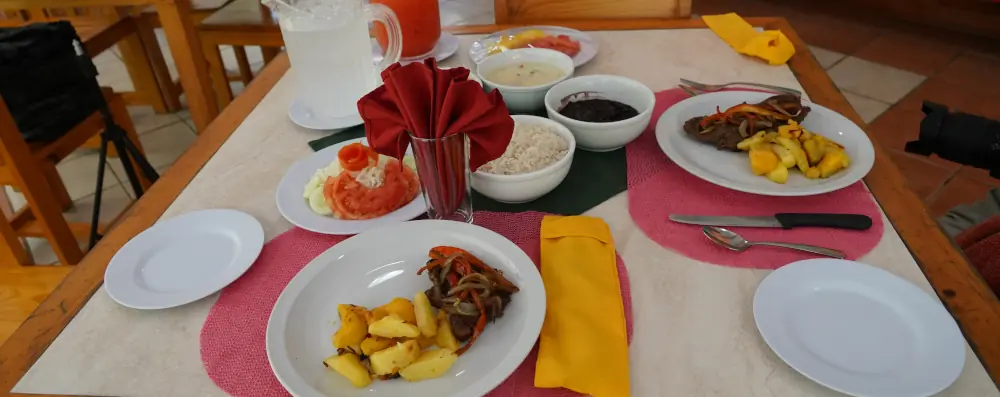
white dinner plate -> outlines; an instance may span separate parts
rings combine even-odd
[[[298,227],[318,233],[340,235],[356,234],[377,226],[411,220],[425,213],[428,207],[421,193],[416,198],[402,207],[381,217],[365,220],[344,220],[329,216],[320,215],[312,211],[303,195],[304,187],[318,169],[325,168],[337,159],[338,151],[346,145],[357,142],[367,145],[366,138],[357,138],[332,145],[317,152],[307,158],[292,165],[279,183],[276,193],[277,208],[284,218]],[[408,149],[408,154],[412,154],[412,149]]]
[[[479,226],[454,221],[420,220],[376,228],[343,241],[317,257],[302,269],[281,293],[269,319],[266,337],[266,349],[272,369],[283,386],[295,397],[410,396],[463,397],[480,397],[499,385],[521,364],[536,342],[545,316],[546,295],[540,274],[530,258],[517,246],[502,236]],[[430,288],[431,284],[426,274],[417,276],[416,271],[425,265],[429,249],[438,245],[455,246],[465,249],[499,270],[520,289],[505,309],[503,316],[488,325],[472,347],[442,377],[413,383],[400,379],[386,381],[374,380],[365,388],[354,388],[347,379],[324,366],[322,360],[336,353],[330,338],[340,326],[336,306],[340,304],[355,304],[371,308],[387,303],[394,297],[412,298],[418,292]]]
[[[491,35],[476,41],[471,45],[470,52],[470,59],[477,64],[489,56],[488,52],[490,45],[498,42],[501,37],[512,35],[523,31],[536,29],[544,32],[550,35],[566,35],[579,42],[581,47],[580,52],[573,57],[574,67],[579,67],[585,64],[594,58],[598,51],[598,46],[596,41],[592,37],[585,33],[578,30],[556,26],[528,26],[526,27],[514,28],[495,33]]]
[[[808,179],[798,170],[789,170],[789,178],[785,184],[778,184],[752,173],[747,153],[717,150],[713,145],[699,142],[687,135],[683,129],[684,122],[694,117],[709,115],[741,103],[758,103],[775,94],[744,91],[725,91],[694,96],[678,103],[668,109],[657,122],[655,133],[659,145],[669,158],[679,166],[699,178],[719,186],[743,192],[772,196],[806,196],[826,193],[846,187],[862,179],[874,165],[874,148],[866,133],[851,121],[834,111],[803,99],[803,105],[811,107],[811,111],[801,124],[808,130],[833,140],[844,146],[852,164],[827,179]]]
[[[460,41],[457,36],[446,32],[442,32],[438,41],[431,55],[439,62],[446,60],[456,53],[460,45]],[[374,38],[372,41],[373,57],[376,63],[381,62],[384,56],[384,51]],[[416,59],[409,59],[401,60],[401,64],[405,64],[413,62],[422,61],[427,58],[420,58]]]
[[[111,298],[124,306],[137,309],[166,309],[196,301],[220,290],[240,277],[258,257],[264,242],[264,234],[261,224],[252,216],[240,211],[225,209],[214,209],[190,212],[158,223],[136,236],[121,248],[110,261],[105,273],[105,288]]]
[[[966,351],[963,336],[952,317],[938,300],[911,283],[884,270],[857,262],[832,259],[812,259],[789,264],[773,272],[761,282],[754,296],[753,311],[758,329],[770,348],[792,368],[820,384],[848,395],[874,397],[910,397],[931,396],[945,389],[955,381],[963,369]]]
[[[333,130],[344,129],[364,123],[359,113],[351,113],[353,114],[337,117],[324,117],[318,116],[307,107],[302,104],[299,100],[295,99],[290,105],[288,111],[289,117],[295,124],[307,129],[316,130]]]

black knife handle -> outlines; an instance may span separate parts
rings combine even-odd
[[[872,219],[868,216],[856,214],[809,213],[779,213],[774,215],[783,228],[788,229],[799,227],[824,227],[857,230],[868,230],[872,225]]]

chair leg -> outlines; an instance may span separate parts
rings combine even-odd
[[[166,64],[165,59],[155,33],[155,24],[146,17],[140,17],[136,19],[138,36],[139,36],[143,45],[147,57],[155,75],[162,94],[165,105],[168,112],[175,112],[182,109],[180,99],[181,91],[174,82],[170,74],[169,69]]]
[[[41,167],[42,172],[48,185],[51,187],[53,196],[60,208],[64,211],[69,209],[72,207],[73,203],[72,199],[54,164],[48,163],[43,163]]]
[[[143,103],[151,105],[157,113],[164,113],[169,110],[164,98],[164,94],[158,81],[150,59],[146,54],[145,45],[138,34],[134,34],[125,38],[117,44],[124,63],[133,82],[136,94]]]
[[[127,137],[144,156],[145,152],[128,111],[124,102],[120,96],[114,96],[109,103],[110,110],[115,123],[124,129]],[[129,158],[133,165],[133,169],[137,170],[137,175],[140,183],[144,191],[148,189],[153,183],[141,172],[138,172],[140,168],[137,162],[130,155]],[[112,154],[109,149],[108,155]],[[110,145],[108,149],[113,148]]]
[[[280,48],[268,47],[261,47],[262,57],[265,65],[271,62],[280,52]]]
[[[202,46],[205,57],[209,64],[209,72],[216,95],[220,111],[226,107],[232,101],[233,97],[232,93],[219,47],[215,44],[203,41]]]
[[[5,190],[0,190],[0,210],[4,219],[0,219],[0,250],[0,268],[5,267],[14,267],[18,265],[29,265],[33,262],[21,239],[8,221],[13,218],[14,211]]]
[[[241,80],[245,86],[249,84],[253,77],[253,73],[251,69],[245,47],[243,46],[233,46],[234,51]]]

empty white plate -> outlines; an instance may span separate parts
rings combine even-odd
[[[460,41],[457,36],[446,32],[442,32],[439,39],[430,56],[433,56],[437,62],[443,61],[456,53],[460,45]],[[380,62],[383,58],[383,51],[376,40],[372,39],[373,58],[376,63]],[[422,61],[427,58],[416,58],[414,59],[404,59],[399,62],[404,65],[408,63]]]
[[[314,114],[311,110],[296,99],[290,104],[288,112],[290,119],[296,124],[304,128],[315,130],[331,130],[348,128],[364,123],[359,113],[355,113],[348,115],[337,117],[321,117]]]
[[[884,270],[857,262],[832,259],[813,259],[793,263],[776,270],[761,282],[754,297],[753,308],[757,326],[767,344],[790,366],[807,377],[827,387],[849,395],[875,397],[888,396],[913,397],[934,395],[951,385],[962,371],[966,354],[964,338],[954,320],[938,300],[909,282]]]
[[[191,212],[158,223],[136,236],[119,250],[108,265],[105,275],[105,287],[111,298],[124,306],[137,309],[166,309],[196,301],[220,290],[240,277],[258,257],[264,242],[264,232],[259,222],[249,214],[230,209],[215,209]]]

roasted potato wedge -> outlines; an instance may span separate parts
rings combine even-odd
[[[369,332],[365,317],[354,310],[344,310],[341,314],[340,320],[341,324],[340,327],[333,336],[333,343],[336,348],[344,348],[350,346],[360,345]]]
[[[776,167],[765,175],[768,179],[776,183],[782,184],[786,183],[789,175],[788,170],[784,165],[778,164]]]
[[[416,321],[414,307],[412,303],[408,299],[397,297],[385,305],[380,307],[388,314],[394,314],[400,318],[405,322],[411,324],[416,325]]]
[[[416,338],[421,348],[422,349],[426,349],[432,347],[436,345],[436,337],[427,337],[422,335]]]
[[[369,325],[366,332],[372,335],[387,338],[417,338],[420,334],[419,329],[414,325],[406,323],[398,315],[391,314]]]
[[[354,386],[359,388],[364,387],[371,383],[371,377],[368,370],[360,361],[359,356],[351,353],[332,356],[323,361],[324,365],[332,369],[347,378]]]
[[[383,350],[397,343],[394,339],[375,336],[370,336],[361,342],[360,348],[362,353],[367,356],[371,356],[375,352]]]
[[[436,345],[444,349],[449,349],[456,352],[459,348],[459,342],[453,333],[447,315],[443,312],[439,312],[438,319],[438,331],[436,337]]]
[[[446,373],[459,357],[454,352],[448,349],[437,349],[427,351],[421,354],[419,358],[400,370],[399,374],[408,381],[416,381],[435,378],[439,377]]]
[[[398,372],[420,357],[421,351],[419,344],[416,340],[409,340],[374,353],[369,357],[369,361],[372,371],[378,375],[389,375]]]
[[[429,300],[423,291],[416,293],[413,301],[416,321],[416,323],[422,335],[429,338],[435,336],[437,332],[437,320],[434,313],[434,310]]]

